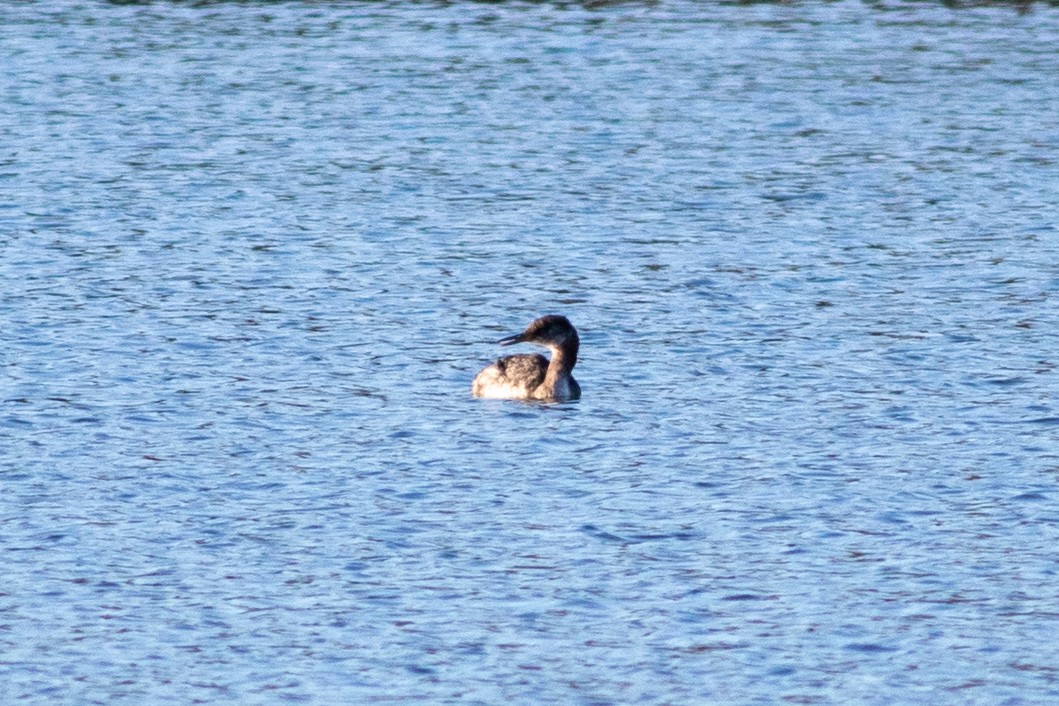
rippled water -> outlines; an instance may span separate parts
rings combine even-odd
[[[722,5],[676,1],[653,3],[18,3],[0,7],[0,189],[0,450],[0,695],[5,703],[801,703],[1042,703],[1059,700],[1059,355],[1059,58],[1057,9],[836,3]],[[468,382],[499,350],[491,342],[546,312],[566,313],[582,331],[581,402],[543,406],[471,399]]]

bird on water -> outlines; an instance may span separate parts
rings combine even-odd
[[[479,372],[472,382],[472,393],[475,397],[507,399],[558,400],[580,399],[581,393],[580,386],[570,374],[576,363],[579,346],[579,338],[576,330],[566,317],[559,315],[547,315],[534,320],[522,333],[501,339],[497,343],[502,346],[525,342],[550,348],[552,356],[550,361],[541,354],[520,354],[503,357]]]

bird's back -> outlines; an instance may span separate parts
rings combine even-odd
[[[472,383],[472,394],[478,397],[513,398],[523,398],[530,397],[533,391],[544,382],[549,362],[542,354],[518,354],[501,358],[493,364],[485,368],[477,375]]]

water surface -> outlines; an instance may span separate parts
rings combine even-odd
[[[0,290],[0,518],[5,581],[0,589],[0,693],[5,703],[928,703],[1035,704],[1059,700],[1059,495],[1057,151],[1059,147],[1059,17],[1054,8],[833,4],[211,3],[109,4],[67,1],[10,5],[1,10]],[[566,313],[582,332],[581,402],[546,406],[473,399],[471,377],[500,352],[491,342],[547,312]]]

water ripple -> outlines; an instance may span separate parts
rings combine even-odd
[[[12,196],[0,205],[0,328],[4,333],[0,428],[5,586],[0,592],[0,693],[22,703],[272,702],[576,703],[836,702],[1043,703],[1057,700],[1056,540],[1058,247],[1046,215],[1054,209],[1059,120],[1056,12],[1048,5],[901,6],[655,3],[334,4],[268,3],[73,3],[5,7],[0,37],[6,52],[0,179]],[[567,313],[581,330],[580,402],[547,406],[470,399],[470,377],[499,352],[490,342],[548,311]]]

